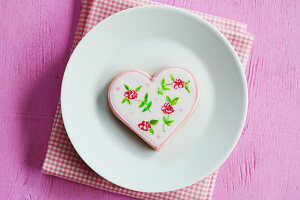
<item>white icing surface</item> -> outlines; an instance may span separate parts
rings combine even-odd
[[[132,70],[119,74],[113,81],[109,89],[109,93],[110,105],[112,109],[119,118],[139,135],[147,142],[157,150],[159,150],[164,143],[175,133],[189,116],[195,107],[198,101],[198,87],[196,81],[191,73],[180,67],[167,67],[159,71],[155,78],[151,79],[144,72],[137,70]],[[165,114],[162,110],[162,106],[166,103],[168,103],[167,96],[172,100],[177,97],[179,98],[176,105],[171,106],[174,110],[169,116],[169,121],[173,121],[169,126],[164,122],[163,117],[164,115],[167,119],[168,114]],[[138,92],[137,90],[137,98],[130,100],[131,105],[126,101],[124,94],[127,90],[124,85],[124,84],[128,85],[130,90],[134,90],[140,86],[142,86]],[[150,120],[159,120],[156,125],[150,125],[154,132],[155,133],[150,133],[150,129],[147,131],[142,130],[138,125],[144,121],[150,122]],[[184,87],[175,89],[174,86],[174,82],[171,78],[171,73],[175,80],[180,79],[185,82],[191,81],[187,84],[190,94]],[[142,112],[146,105],[139,109],[142,100],[143,101],[146,93],[148,93],[148,98],[147,105],[151,100],[152,104],[148,111]],[[158,94],[158,88],[162,89],[161,80],[165,78],[165,84],[171,84],[164,87],[171,89],[169,90],[162,91],[164,95]],[[125,103],[121,103],[124,99]],[[165,133],[163,130],[164,126]]]

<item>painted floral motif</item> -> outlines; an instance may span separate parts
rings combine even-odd
[[[149,121],[150,122],[144,120],[140,123],[138,125],[139,128],[144,131],[148,131],[152,134],[154,134],[154,129],[151,127],[154,126],[160,121],[158,120],[153,119]]]
[[[174,110],[170,103],[166,103],[161,107],[161,111],[162,110],[164,114],[170,114],[174,112]]]
[[[126,102],[130,105],[131,105],[131,100],[133,100],[137,98],[138,93],[137,92],[143,87],[141,86],[138,87],[134,90],[130,89],[128,85],[124,84],[124,86],[126,90],[124,94],[124,98],[125,97],[124,99],[123,97],[122,104]]]
[[[173,75],[171,73],[170,75],[172,82],[173,80],[172,84],[174,88],[175,89],[179,89],[184,87],[190,94],[190,91],[188,85],[190,82],[190,80],[186,82],[180,79],[175,79]]]
[[[138,127],[142,130],[145,131],[149,131],[149,130],[151,127],[150,123],[148,121],[144,121],[144,119],[139,125],[138,123]]]
[[[130,91],[126,91],[124,94],[124,96],[130,100],[133,100],[137,98],[137,92],[133,90],[128,90]]]
[[[174,112],[174,108],[172,106],[176,105],[178,100],[179,100],[179,97],[174,98],[173,100],[168,96],[166,96],[166,98],[167,102],[161,107],[161,111],[162,110],[164,114],[170,114]]]
[[[174,112],[174,108],[171,106],[175,106],[177,103],[179,99],[179,97],[177,97],[173,99],[172,99],[168,96],[166,96],[166,98],[167,102],[161,107],[161,111],[162,110],[164,114],[167,114],[167,117],[163,116],[163,130],[165,133],[165,128],[164,130],[165,125],[170,126],[173,122],[173,120],[170,120],[170,118],[169,114],[172,114]]]
[[[183,88],[185,83],[185,82],[180,79],[175,79],[177,80],[173,81],[172,86],[173,84],[174,89]]]
[[[172,83],[166,83],[166,80],[164,79],[162,79],[161,83],[161,87],[158,87],[157,90],[157,94],[162,95],[164,95],[164,91],[167,91],[171,89],[167,86],[171,86],[172,85],[174,89],[176,89],[185,88],[190,94],[190,91],[188,85],[190,82],[190,80],[186,82],[180,79],[175,79],[173,75],[171,74],[170,73],[170,77],[172,81]]]
[[[168,83],[165,83],[165,79],[162,79],[161,82],[161,89],[159,86],[157,89],[157,94],[163,95],[164,94],[163,91],[167,91],[171,89],[166,86],[170,86],[172,84]]]
[[[149,101],[148,103],[148,93],[146,93],[143,100],[138,100],[136,101],[141,102],[139,106],[139,108],[143,108],[142,112],[148,111],[151,112],[150,109],[150,108],[152,105],[152,101]]]

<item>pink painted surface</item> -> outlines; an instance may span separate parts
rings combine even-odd
[[[300,175],[299,171],[300,161],[300,39],[300,2],[296,0],[283,1],[279,0],[250,0],[246,1],[236,0],[158,0],[161,2],[204,12],[240,21],[248,24],[248,30],[256,37],[246,72],[249,90],[249,110],[245,128],[239,142],[230,157],[220,168],[213,196],[214,200],[227,199],[300,199]],[[61,80],[70,50],[81,6],[80,0],[49,1],[37,0],[20,1],[12,0],[10,1],[0,1],[0,150],[0,199],[79,199],[129,200],[133,198],[123,196],[107,192],[40,173],[41,166],[45,155],[51,127],[60,92]]]

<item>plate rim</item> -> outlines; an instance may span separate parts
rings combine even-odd
[[[204,178],[208,176],[219,168],[229,156],[235,147],[242,133],[246,119],[247,115],[248,105],[248,90],[246,78],[244,71],[243,66],[236,52],[229,41],[227,39],[220,31],[211,24],[205,20],[193,13],[191,13],[181,8],[170,6],[148,5],[146,6],[140,6],[126,9],[113,14],[101,21],[92,28],[79,42],[76,47],[73,51],[66,66],[62,81],[61,90],[61,111],[65,129],[68,136],[72,145],[80,157],[91,169],[103,178],[114,184],[127,189],[142,192],[158,193],[165,192],[173,191],[187,187],[192,185],[200,181]],[[69,64],[73,57],[74,53],[85,41],[89,34],[95,30],[95,28],[100,26],[105,23],[111,23],[110,21],[114,18],[126,13],[142,9],[151,9],[172,10],[179,13],[193,18],[204,25],[208,29],[214,33],[225,45],[229,51],[233,59],[237,66],[236,68],[240,75],[242,84],[244,101],[243,104],[243,110],[241,110],[242,116],[243,116],[238,127],[238,135],[234,138],[232,147],[228,151],[222,158],[219,162],[216,162],[215,166],[210,169],[208,174],[207,174],[202,177],[198,177],[197,181],[193,181],[187,184],[182,184],[181,186],[173,187],[172,189],[150,190],[138,188],[133,188],[129,186],[124,185],[118,181],[110,178],[105,175],[101,174],[98,169],[93,168],[91,162],[85,159],[84,153],[76,146],[74,140],[72,136],[68,130],[69,124],[65,122],[64,117],[66,115],[64,109],[64,101],[65,82],[68,72],[70,68]]]

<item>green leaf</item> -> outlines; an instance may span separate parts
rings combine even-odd
[[[151,127],[149,130],[150,133],[154,134],[154,131]]]
[[[127,98],[125,98],[122,100],[122,104],[126,102],[127,100]]]
[[[156,125],[159,121],[159,120],[152,119],[152,121],[151,119],[149,123],[152,125]]]
[[[190,94],[190,92],[189,88],[187,84],[185,84],[185,88]]]
[[[143,87],[141,86],[140,86],[136,88],[135,91],[137,92]]]
[[[176,105],[178,100],[179,100],[179,97],[177,97],[173,99],[171,103],[171,106]]]
[[[186,85],[190,83],[190,80],[185,83]]]
[[[143,107],[146,103],[145,102],[141,102],[139,106],[139,108]]]
[[[163,120],[165,124],[166,124],[168,120],[164,117],[166,116],[163,116]]]
[[[146,93],[144,97],[144,102],[147,102],[148,100],[148,93]]]
[[[169,126],[173,123],[173,119],[172,121],[168,121],[167,120],[166,125]]]
[[[131,105],[131,104],[130,100],[126,98],[127,103],[130,105]]]
[[[128,85],[124,84],[125,89],[128,91],[130,90]]]
[[[163,88],[165,87],[165,79],[162,79],[161,82],[162,89]]]
[[[162,89],[162,90],[166,91],[171,89],[167,88],[165,87],[171,84],[165,84],[165,79],[162,79],[161,83]]]
[[[152,102],[151,100],[147,105],[146,109],[147,107],[147,110],[149,110],[150,106],[151,108]]]
[[[150,101],[147,105],[142,111],[143,112],[144,112],[148,110],[150,111],[149,108],[151,107],[152,103],[152,101]]]
[[[163,94],[162,90],[159,89],[161,88],[157,88],[157,94],[163,95]]]
[[[166,96],[166,98],[167,102],[172,103],[172,101],[170,97],[168,96]]]
[[[166,86],[169,86],[173,84],[167,83]]]
[[[175,81],[175,79],[172,74],[170,74],[171,80],[174,81]]]

